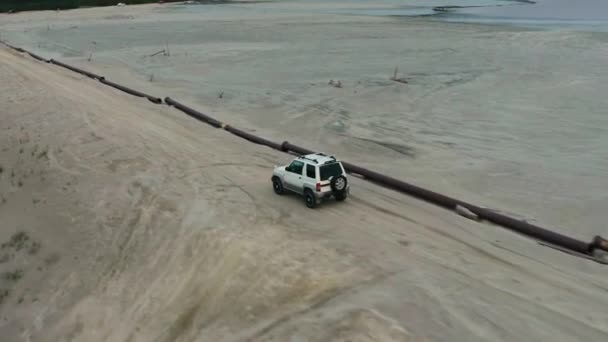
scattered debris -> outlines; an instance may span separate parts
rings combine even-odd
[[[163,53],[161,54],[166,55],[166,50],[164,49],[162,50],[161,50],[148,56],[149,57],[153,57],[157,55]]]
[[[165,49],[166,51],[164,55],[169,57],[170,56],[171,56],[169,47],[169,43],[170,42],[166,41],[166,47]]]
[[[341,81],[334,81],[333,79],[331,80],[330,80],[328,84],[337,88],[342,88],[342,84]]]
[[[397,82],[407,84],[409,83],[408,79],[404,77],[399,78],[398,75],[398,67],[395,67],[394,72],[394,73],[393,77],[390,78],[391,80]]]
[[[224,95],[224,91],[218,91],[218,98],[222,99]]]

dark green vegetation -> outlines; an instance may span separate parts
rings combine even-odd
[[[43,10],[70,9],[81,7],[96,6],[113,6],[120,2],[127,4],[134,4],[155,3],[159,0],[30,0],[32,1],[24,0],[0,0],[0,12],[7,12],[11,11],[16,12],[20,11]],[[166,0],[163,2],[178,2],[182,0]]]

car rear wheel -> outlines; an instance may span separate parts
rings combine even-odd
[[[275,177],[274,179],[273,177],[273,189],[276,194],[280,195],[284,193],[284,189],[281,181],[279,178]]]
[[[304,196],[305,202],[307,207],[312,209],[316,207],[317,202],[316,198],[311,190],[307,190],[304,192]]]

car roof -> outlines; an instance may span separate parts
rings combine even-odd
[[[318,153],[310,154],[302,156],[299,157],[298,160],[305,161],[311,164],[315,164],[320,166],[323,165],[337,162],[337,160],[334,156],[330,156],[320,152]]]

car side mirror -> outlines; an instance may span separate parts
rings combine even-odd
[[[291,172],[291,170],[290,166],[287,166],[285,169],[286,171]]]

